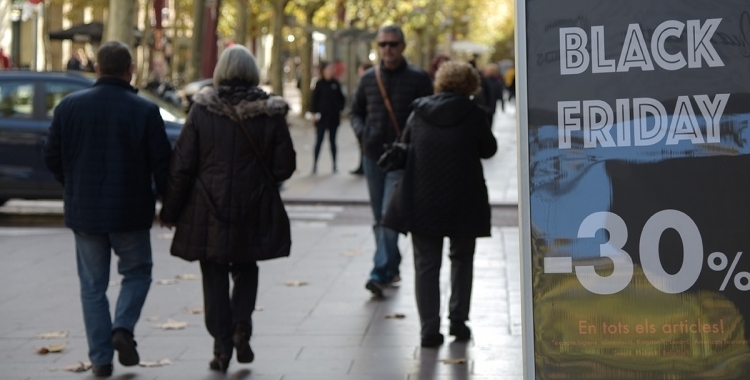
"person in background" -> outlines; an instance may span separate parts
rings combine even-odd
[[[7,70],[11,68],[11,65],[9,57],[5,54],[3,48],[0,48],[0,70]]]
[[[134,331],[152,281],[152,255],[150,233],[154,218],[156,197],[152,185],[152,178],[158,194],[163,195],[166,189],[171,149],[157,105],[137,95],[137,90],[129,84],[135,69],[128,46],[120,41],[109,41],[98,49],[96,67],[98,78],[93,87],[67,95],[55,109],[44,151],[45,163],[64,188],[65,225],[73,230],[86,336],[89,349],[88,353],[95,376],[110,376],[113,370],[112,361],[115,349],[120,362],[124,367],[138,365],[140,360],[134,339]],[[123,275],[113,321],[106,292],[110,281],[111,250],[118,256],[118,272]]]
[[[446,62],[437,70],[434,95],[414,100],[414,110],[406,126],[403,141],[410,145],[405,171],[383,218],[383,225],[402,233],[411,232],[414,256],[416,300],[421,324],[421,347],[437,347],[445,340],[440,332],[440,273],[444,237],[450,238],[451,292],[449,303],[450,335],[455,336],[457,341],[468,341],[472,331],[464,324],[469,318],[469,314],[473,277],[473,262],[476,238],[490,236],[491,216],[488,195],[480,159],[492,157],[496,153],[497,145],[483,110],[469,98],[476,92],[481,82],[475,69],[467,63],[458,62]]]
[[[82,62],[77,51],[73,51],[71,54],[71,58],[68,61],[66,66],[66,70],[71,71],[82,71],[83,69]]]
[[[319,79],[316,83],[312,96],[311,112],[315,115],[316,137],[316,141],[314,151],[313,174],[317,173],[317,167],[319,155],[326,131],[328,132],[334,173],[338,172],[337,165],[337,160],[336,133],[340,124],[340,115],[344,108],[345,104],[345,99],[339,81],[335,79],[335,64],[323,61],[320,65],[321,69]]]
[[[286,119],[289,107],[282,97],[268,94],[258,87],[260,75],[255,58],[245,46],[235,45],[223,50],[217,62],[213,76],[214,85],[204,88],[196,94],[184,127],[176,144],[171,164],[167,193],[160,215],[163,225],[176,227],[170,254],[189,261],[199,261],[202,275],[206,328],[214,339],[213,358],[209,363],[209,369],[226,372],[234,350],[239,363],[250,363],[255,359],[249,342],[253,331],[252,315],[257,298],[259,269],[256,260],[288,256],[291,244],[288,220],[282,203],[261,203],[266,192],[278,191],[278,183],[289,178],[296,168],[296,158]],[[280,242],[279,246],[264,245],[267,241]],[[270,224],[276,225],[269,230],[265,228]],[[234,285],[230,290],[230,277]]]
[[[373,230],[376,242],[376,249],[373,260],[374,266],[364,287],[375,297],[384,297],[384,291],[388,285],[400,281],[399,269],[401,256],[398,246],[398,232],[381,225],[381,220],[395,187],[403,172],[402,170],[386,172],[377,165],[377,161],[384,152],[384,145],[396,141],[411,111],[411,104],[415,99],[432,94],[432,83],[427,73],[421,69],[408,63],[403,56],[406,45],[402,29],[396,25],[381,27],[377,34],[377,42],[381,63],[363,75],[353,100],[351,114],[351,121],[356,133],[361,139],[364,153],[363,163],[374,220]],[[378,84],[378,75],[382,80],[383,88],[392,106],[394,123]]]
[[[504,101],[503,97],[504,91],[504,82],[499,73],[499,68],[497,64],[488,64],[483,67],[482,72],[483,76],[489,80],[489,83],[494,95],[495,99],[500,102],[501,107],[501,111],[504,111]]]
[[[362,142],[359,135],[357,136],[360,154],[359,156],[360,158],[358,168],[350,172],[351,174],[358,175],[364,175],[363,163],[362,159],[363,155]],[[373,65],[369,62],[364,62],[359,64],[358,69],[358,78],[361,79],[364,75]],[[357,87],[360,85],[358,80]],[[356,94],[356,88],[354,92]]]
[[[435,75],[440,66],[445,62],[450,61],[450,57],[444,54],[439,54],[433,58],[430,64],[429,68],[428,73],[433,82],[434,82],[435,78]]]

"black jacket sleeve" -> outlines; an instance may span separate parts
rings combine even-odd
[[[166,134],[163,120],[160,116],[158,106],[154,106],[150,114],[146,132],[146,143],[148,155],[148,161],[157,189],[158,194],[163,198],[165,197],[169,172],[170,159],[172,154],[172,150]]]
[[[362,77],[358,86],[351,105],[351,124],[358,138],[361,138],[366,129],[367,103],[365,87],[365,77]]]
[[[43,147],[45,163],[47,167],[53,174],[56,180],[62,184],[64,184],[64,175],[62,161],[61,133],[60,120],[60,111],[62,107],[58,106],[55,111],[52,123],[50,127],[48,135]]]
[[[274,130],[275,134],[273,152],[273,162],[270,169],[275,181],[280,182],[290,178],[296,169],[296,154],[285,117],[282,115],[274,116],[276,127]]]
[[[160,219],[165,222],[169,223],[173,223],[177,221],[187,200],[197,174],[199,159],[199,141],[198,130],[194,123],[194,116],[196,109],[193,109],[188,116],[187,120],[177,141],[170,165],[168,183],[162,209],[160,213]]]
[[[315,87],[313,91],[311,102],[310,112],[315,113],[320,112],[320,103],[319,105],[321,94],[321,87],[318,82]]]

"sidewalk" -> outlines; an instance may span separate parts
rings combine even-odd
[[[364,177],[350,174],[359,164],[359,146],[348,119],[343,119],[337,135],[339,173],[332,173],[332,161],[327,137],[323,144],[318,165],[318,175],[312,175],[313,153],[315,141],[315,129],[311,122],[299,118],[299,91],[294,85],[286,85],[285,96],[292,109],[288,118],[290,122],[290,129],[297,155],[297,170],[285,184],[281,197],[288,202],[321,203],[370,204]],[[507,105],[504,113],[498,108],[492,130],[498,142],[498,151],[494,157],[483,161],[485,177],[489,192],[490,202],[493,206],[504,205],[518,205],[517,182],[517,158],[515,118],[515,105]]]
[[[260,263],[260,289],[254,321],[255,331],[251,342],[256,355],[255,363],[243,366],[233,360],[226,376],[207,370],[212,353],[212,342],[203,324],[203,315],[186,313],[185,308],[197,308],[203,305],[200,280],[180,280],[168,285],[153,284],[135,334],[142,361],[170,360],[171,365],[155,368],[115,366],[114,379],[197,379],[354,380],[427,379],[522,380],[522,370],[518,228],[493,229],[493,238],[478,239],[470,326],[474,337],[470,343],[455,343],[450,336],[439,349],[422,349],[419,345],[419,323],[414,296],[411,244],[408,239],[399,239],[403,254],[401,287],[389,290],[385,300],[373,300],[363,286],[370,269],[374,245],[370,227],[366,225],[330,226],[323,224],[293,223],[292,229],[294,241],[291,257]],[[94,379],[92,372],[76,373],[61,371],[63,367],[87,360],[87,350],[78,295],[73,236],[68,229],[0,228],[0,256],[4,264],[0,269],[0,374],[2,379]],[[154,280],[172,280],[180,274],[200,275],[199,265],[168,256],[171,232],[154,226],[152,233],[154,264]],[[443,333],[447,335],[446,304],[450,272],[447,258],[440,273],[443,296]],[[68,344],[63,353],[40,355],[33,348],[63,342]],[[189,323],[185,329],[163,330],[153,326],[169,319]],[[68,331],[70,335],[63,339],[34,339],[35,335],[51,331]],[[109,294],[112,305],[119,290],[114,259]],[[444,364],[444,359],[463,359],[464,364]],[[385,314],[404,314],[404,319],[385,319]],[[288,281],[304,282],[305,286],[285,286]]]

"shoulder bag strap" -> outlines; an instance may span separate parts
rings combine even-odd
[[[264,160],[249,130],[241,116],[238,114],[233,105],[232,106],[229,102],[225,102],[235,117],[246,137],[252,148],[271,183],[275,183],[276,182],[274,178]]]
[[[396,117],[387,93],[382,80],[380,69],[380,65],[375,67],[375,71],[376,81],[378,85],[384,104],[389,114],[391,121],[396,132],[398,137],[402,134]]]

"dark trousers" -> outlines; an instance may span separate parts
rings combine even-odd
[[[339,125],[325,125],[317,124],[316,127],[316,142],[314,150],[314,168],[316,168],[319,155],[326,131],[328,131],[331,152],[332,158],[333,167],[336,168],[336,157],[337,153],[336,140],[336,133]]]
[[[253,334],[251,317],[256,305],[259,269],[256,263],[242,264],[220,264],[210,261],[200,261],[202,277],[206,328],[214,339],[214,355],[231,357],[233,350],[232,334],[235,326],[239,323],[247,323],[249,327],[249,335]],[[234,285],[230,295],[229,274],[231,274]]]
[[[412,234],[412,238],[414,254],[416,299],[421,323],[421,336],[432,335],[439,333],[440,327],[440,271],[442,259],[443,237],[417,234]],[[449,320],[457,322],[464,322],[468,320],[473,278],[473,262],[475,247],[475,238],[450,238],[451,280],[451,294],[449,304]]]

